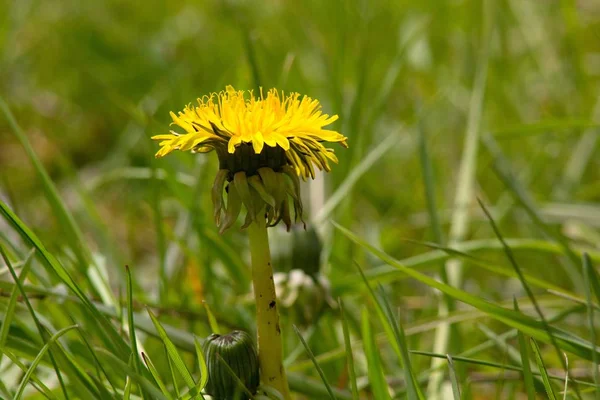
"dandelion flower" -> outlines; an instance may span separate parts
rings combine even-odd
[[[189,105],[177,114],[171,112],[173,123],[183,129],[184,133],[174,132],[153,136],[152,139],[159,141],[160,148],[155,156],[162,157],[176,150],[204,153],[216,150],[220,169],[214,182],[212,195],[215,220],[222,233],[237,220],[243,203],[248,213],[244,227],[249,226],[265,210],[268,225],[272,226],[283,220],[289,230],[291,219],[288,195],[293,201],[296,221],[302,218],[302,207],[299,189],[299,179],[315,178],[315,169],[330,171],[329,161],[337,163],[337,159],[332,149],[326,148],[323,142],[338,142],[347,148],[346,137],[335,131],[322,129],[337,120],[337,115],[330,116],[322,113],[319,101],[297,93],[285,94],[272,88],[265,96],[261,88],[259,97],[255,97],[252,91],[246,92],[227,86],[226,90],[199,98],[197,106]],[[223,196],[224,188],[227,193],[227,206],[225,206]]]

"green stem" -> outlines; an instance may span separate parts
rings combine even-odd
[[[257,313],[258,349],[262,383],[274,388],[280,392],[286,400],[291,399],[286,374],[283,365],[283,354],[281,333],[273,275],[266,223],[265,219],[258,217],[248,228],[252,265],[252,277]],[[261,216],[262,212],[256,214]]]

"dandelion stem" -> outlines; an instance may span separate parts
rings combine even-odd
[[[250,245],[252,265],[252,275],[257,314],[258,348],[262,382],[278,390],[286,400],[291,399],[286,374],[283,365],[283,351],[278,309],[272,269],[266,222],[264,218],[257,217],[254,222],[249,225],[248,230]],[[256,216],[264,214],[263,210]]]

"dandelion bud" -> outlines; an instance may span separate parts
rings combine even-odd
[[[254,394],[259,384],[259,366],[257,353],[252,339],[245,331],[234,331],[226,335],[211,334],[204,343],[203,350],[206,361],[208,373],[208,381],[204,391],[216,400],[247,400],[249,397],[247,392]],[[241,385],[245,386],[245,390]]]

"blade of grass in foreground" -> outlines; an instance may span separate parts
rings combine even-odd
[[[4,348],[16,307],[17,299],[19,292],[19,285],[15,285],[11,292],[6,310],[5,310],[0,331],[0,349]],[[33,255],[33,251],[31,251],[24,260],[20,275],[18,277],[21,285],[22,285],[28,274],[31,267],[31,256]],[[2,361],[3,355],[0,351],[0,365]]]
[[[137,338],[134,320],[133,305],[133,289],[131,272],[128,265],[125,266],[126,272],[127,306],[128,328],[130,338],[131,352],[131,356],[133,359],[133,365],[135,372],[143,376],[147,371],[143,368],[138,348]],[[141,387],[141,392],[142,398],[146,398],[146,394]]]
[[[59,397],[52,391],[33,373],[29,379],[33,382],[32,386],[36,387],[37,390],[44,394],[47,399],[54,400],[59,400]],[[28,367],[21,362],[18,356],[9,351],[7,348],[2,348],[0,352],[8,357],[14,365],[18,367],[24,373],[27,371]],[[14,394],[9,392],[8,396],[12,396]],[[7,392],[9,390],[4,390]]]
[[[191,390],[197,385],[178,352],[175,346],[169,338],[165,330],[149,308],[148,313],[167,350],[168,356],[184,380],[189,389]]]
[[[127,364],[110,352],[105,349],[100,348],[96,350],[110,365],[112,369],[121,373],[128,377],[135,382],[147,392],[153,398],[157,400],[168,400],[149,380],[137,373]]]
[[[364,348],[367,360],[369,382],[373,392],[374,398],[380,400],[391,400],[382,367],[382,363],[377,350],[378,348],[376,344],[369,319],[369,314],[366,308],[363,308],[361,316],[362,322],[362,333],[364,344]]]
[[[429,286],[449,295],[462,302],[472,306],[492,317],[508,325],[518,329],[539,340],[546,342],[551,342],[543,324],[530,317],[503,307],[454,287],[442,283],[424,274],[406,267],[392,257],[364,241],[347,229],[333,222],[337,229],[352,241],[382,260],[407,275]],[[587,360],[592,360],[592,352],[599,351],[592,344],[577,336],[554,327],[549,327],[563,351],[571,352]]]
[[[196,387],[198,392],[201,392],[205,387],[208,382],[208,372],[206,363],[200,342],[198,340],[195,336],[194,338],[194,342],[196,353],[198,359],[200,374],[200,381]]]
[[[383,292],[383,288],[379,285],[379,295],[376,294],[370,286],[364,275],[360,266],[358,269],[368,290],[371,297],[377,306],[378,315],[392,345],[399,358],[404,372],[404,376],[409,400],[416,399],[425,399],[416,382],[413,371],[411,366],[409,353],[406,344],[404,331],[402,325],[396,319],[387,301]]]
[[[206,301],[203,301],[203,305],[206,311],[208,320],[209,321],[209,325],[213,334],[220,334],[220,329],[217,321],[208,304]]]
[[[172,400],[172,397],[166,388],[166,387],[160,376],[160,375],[156,368],[148,356],[144,353],[142,353],[142,357],[151,374],[162,393],[168,400]]]
[[[455,400],[459,400],[461,399],[461,395],[459,386],[457,378],[453,360],[451,355],[448,354],[447,357],[449,372],[449,374],[452,386],[453,394]]]
[[[511,364],[501,364],[485,360],[471,358],[460,356],[452,356],[453,361],[488,367],[495,368],[505,371],[513,371],[521,373],[523,372],[522,368]],[[438,358],[447,360],[447,355],[436,353],[421,351],[411,351],[411,354]],[[578,384],[583,386],[594,387],[595,385],[587,381],[581,380],[570,379],[571,382],[577,382]],[[563,382],[565,378],[564,376],[554,375],[548,375],[549,379]],[[533,373],[534,376],[541,376],[541,373]]]
[[[530,364],[529,347],[526,340],[524,335],[521,331],[517,331],[518,340],[523,371],[524,386],[525,386],[527,392],[528,400],[535,400],[535,386],[532,373]],[[520,312],[516,298],[512,301],[514,301],[514,305],[515,311]]]
[[[133,358],[134,369],[139,374],[142,370],[141,364],[140,362],[136,336],[133,312],[133,296],[132,281],[131,272],[128,266],[126,266],[127,290],[127,303],[128,325],[130,339]]]
[[[452,254],[448,254],[449,248],[429,243],[427,246],[440,249],[399,260],[402,264],[413,269],[423,270],[433,268],[440,262],[445,261],[455,255],[461,255],[457,252],[469,254],[474,253],[503,251],[502,244],[494,238],[461,242],[452,247]],[[505,239],[508,245],[515,251],[533,251],[549,255],[564,255],[565,251],[560,245],[549,241],[533,239]],[[364,272],[370,282],[377,280],[382,283],[395,281],[404,277],[403,273],[388,265],[381,265]],[[362,278],[351,276],[339,280],[334,287],[337,293],[349,292],[354,291],[356,286],[362,286]],[[595,261],[600,261],[600,252],[590,248],[578,248],[574,246],[572,250],[576,250],[579,258],[584,251],[589,254],[591,259]],[[497,268],[487,264],[486,269],[501,274]],[[533,280],[528,276],[528,281],[532,284],[541,284],[542,280]],[[506,270],[505,274],[515,274],[510,270]],[[466,260],[473,263],[472,257]],[[417,242],[423,244],[428,242]]]
[[[26,387],[30,380],[31,376],[51,346],[63,335],[69,331],[78,328],[78,325],[74,325],[62,329],[57,332],[47,341],[31,364],[29,368],[23,377],[14,397],[15,400],[20,400]]]
[[[600,288],[600,283],[594,270],[590,258],[585,252],[583,255],[583,268],[586,292],[585,292],[587,304],[588,322],[589,324],[591,343],[597,343],[596,335],[596,331],[594,323],[594,309],[592,301],[592,293],[593,288]],[[598,359],[598,355],[594,353],[592,361],[593,363],[593,377],[596,387],[595,394],[596,400],[600,399],[600,388],[599,383],[600,383]]]
[[[336,400],[336,398],[325,376],[323,371],[316,360],[310,348],[302,336],[298,328],[294,324],[293,326],[294,330],[305,348],[309,357],[312,361],[324,384],[331,399]]]
[[[351,386],[352,392],[352,396],[353,400],[359,400],[359,395],[357,383],[356,378],[356,373],[354,367],[354,361],[350,339],[348,323],[345,316],[344,306],[342,300],[338,298],[338,302],[340,311],[340,316],[342,323],[343,332],[347,363],[348,370]]]
[[[549,376],[544,364],[539,347],[536,342],[532,337],[530,340],[531,344],[537,364],[540,371],[546,392],[550,400],[556,400],[556,396],[551,385]]]
[[[2,245],[0,243],[0,254],[9,270],[14,281],[18,288],[20,294],[23,298],[28,310],[32,317],[41,339],[44,341],[47,339],[48,333],[42,325],[37,317],[35,312],[27,296],[23,286],[16,273]],[[58,380],[62,391],[66,399],[69,398],[60,369],[59,368],[52,351],[49,349],[49,357],[51,361]],[[0,206],[4,204],[0,200]]]
[[[97,319],[99,328],[98,333],[107,347],[109,347],[114,354],[129,354],[128,347],[124,340],[115,329],[107,317],[100,313],[96,307],[83,292],[71,277],[67,271],[59,261],[48,251],[40,240],[12,211],[5,203],[0,200],[0,212],[28,246],[35,248],[36,252],[43,264],[49,272],[57,275],[62,281],[79,299],[89,310],[92,315]]]
[[[179,389],[179,385],[176,384],[178,381],[176,377],[175,371],[173,367],[173,363],[166,346],[165,346],[163,342],[163,349],[167,360],[167,364],[171,380],[174,384],[173,385],[175,392],[175,394],[176,398],[180,398],[181,394]]]
[[[479,204],[487,218],[494,232],[498,239],[502,244],[506,255],[514,269],[520,281],[543,325],[543,326],[547,333],[559,359],[561,360],[563,368],[568,372],[568,367],[565,363],[559,347],[547,321],[537,301],[516,260],[510,247],[506,243],[499,229],[491,215],[481,200],[477,199]],[[594,350],[592,353],[593,357],[597,354]],[[574,389],[578,392],[576,385]],[[579,394],[577,398],[581,398]]]
[[[130,377],[128,376],[127,376],[125,384],[124,392],[123,397],[124,400],[130,400],[131,398],[131,393],[132,381]]]
[[[434,243],[415,240],[411,240],[405,239],[406,242],[422,245],[429,248],[441,250],[450,256],[454,256],[462,258],[471,265],[483,268],[488,271],[505,277],[514,278],[518,278],[517,274],[513,271],[497,265],[493,265],[484,260],[473,255],[453,248],[439,245]],[[535,286],[546,289],[563,290],[560,286],[528,274],[523,273],[523,276],[526,278],[527,282]]]
[[[395,344],[394,348],[400,360],[403,369],[406,387],[409,400],[416,399],[424,399],[424,395],[421,392],[420,388],[417,383],[411,365],[410,358],[406,342],[404,330],[399,320],[396,320],[395,316],[384,294],[382,286],[379,286],[379,291],[378,296],[373,290],[368,283],[360,267],[359,271],[372,298],[376,304],[378,309],[378,314],[390,341]]]
[[[117,391],[106,370],[99,360],[95,349],[90,344],[85,332],[81,331],[83,330],[78,328],[77,333],[92,356],[96,369],[97,376],[88,373],[88,377],[92,380],[100,395],[100,398],[111,398],[118,399]],[[113,393],[111,394],[108,390],[105,382],[107,382]],[[76,324],[75,318],[71,317],[72,324]],[[105,379],[100,379],[101,375],[104,375]]]

